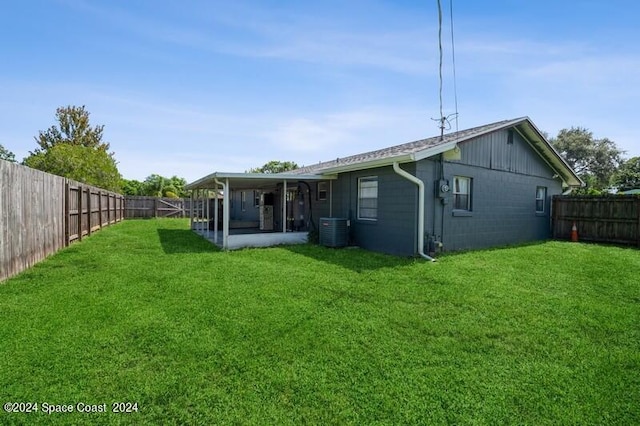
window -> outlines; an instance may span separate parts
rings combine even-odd
[[[244,211],[246,210],[246,193],[245,191],[241,191],[241,210]]]
[[[544,213],[545,211],[545,204],[547,188],[545,187],[537,187],[536,190],[536,213]]]
[[[254,191],[254,206],[255,208],[259,208],[260,204],[260,192],[258,191]]]
[[[471,211],[471,178],[455,176],[453,184],[453,210],[460,210]]]
[[[358,219],[367,220],[377,220],[377,210],[378,188],[378,177],[367,177],[358,179]]]
[[[327,200],[327,182],[318,182],[317,185],[317,200],[319,201],[323,201]]]

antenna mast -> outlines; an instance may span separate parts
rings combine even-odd
[[[455,113],[445,117],[443,110],[443,57],[442,34],[442,9],[441,0],[437,0],[438,14],[438,36],[439,58],[439,107],[440,117],[433,120],[438,122],[438,126],[440,130],[440,140],[444,139],[444,131],[450,129],[450,124],[449,119],[454,116],[456,120],[456,132],[458,132],[458,109],[455,58],[454,34],[453,21],[453,0],[450,0],[451,37],[452,49],[453,74],[454,82]]]

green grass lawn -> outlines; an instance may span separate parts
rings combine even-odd
[[[184,424],[640,424],[640,252],[634,249],[558,242],[443,256],[438,263],[380,255],[357,249],[328,249],[310,245],[222,252],[189,231],[184,220],[125,221],[72,246],[0,286],[0,402],[39,403],[37,414],[0,413],[0,424]],[[43,413],[43,404],[71,404],[76,411],[76,403],[107,404],[107,413]],[[112,402],[137,402],[138,412],[118,415],[110,412]]]

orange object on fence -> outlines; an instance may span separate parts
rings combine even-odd
[[[571,232],[571,241],[574,242],[578,242],[578,236],[577,227],[575,222],[574,220]]]

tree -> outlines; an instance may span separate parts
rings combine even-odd
[[[249,173],[260,173],[271,174],[280,173],[296,169],[300,167],[294,162],[290,161],[277,161],[273,160],[265,164],[261,167],[255,168],[248,170]]]
[[[185,197],[189,194],[184,188],[187,182],[184,178],[181,178],[174,175],[170,178],[165,177],[158,174],[152,174],[145,179],[145,181],[140,183],[140,193],[135,195],[140,195],[173,198],[180,198]]]
[[[144,195],[143,192],[143,182],[137,181],[139,180],[134,180],[122,179],[121,183],[122,193],[123,195],[136,196],[140,196]]]
[[[89,120],[90,113],[84,107],[68,106],[57,108],[55,116],[59,126],[52,126],[45,131],[39,131],[38,135],[35,139],[39,146],[32,154],[48,150],[58,144],[64,143],[65,144],[83,146],[94,149],[108,151],[109,149],[109,144],[102,141],[104,125],[90,126]]]
[[[162,197],[164,194],[164,190],[167,185],[168,187],[168,180],[167,178],[157,174],[153,174],[148,176],[143,183],[143,194],[147,196]]]
[[[613,185],[617,187],[619,191],[625,191],[640,188],[640,157],[632,157],[622,163],[613,178]]]
[[[552,138],[550,142],[560,154],[587,185],[581,192],[599,192],[607,189],[611,184],[611,179],[621,162],[623,151],[619,149],[614,142],[606,138],[600,139],[595,139],[589,130],[579,127],[571,127],[573,128],[560,130],[556,138]]]
[[[1,143],[0,146],[0,158],[1,160],[5,160],[11,162],[16,162],[14,153],[5,148]]]
[[[121,178],[113,153],[109,153],[109,144],[102,141],[104,125],[99,125],[92,128],[89,123],[89,113],[84,107],[69,106],[57,108],[56,113],[57,124],[44,131],[40,131],[35,138],[38,146],[23,162],[27,166],[113,191],[120,191]]]
[[[111,156],[105,150],[97,150],[82,146],[71,145],[62,143],[54,146],[46,151],[31,155],[25,159],[24,164],[30,167],[99,187],[109,190],[119,192],[121,188],[121,177]]]

